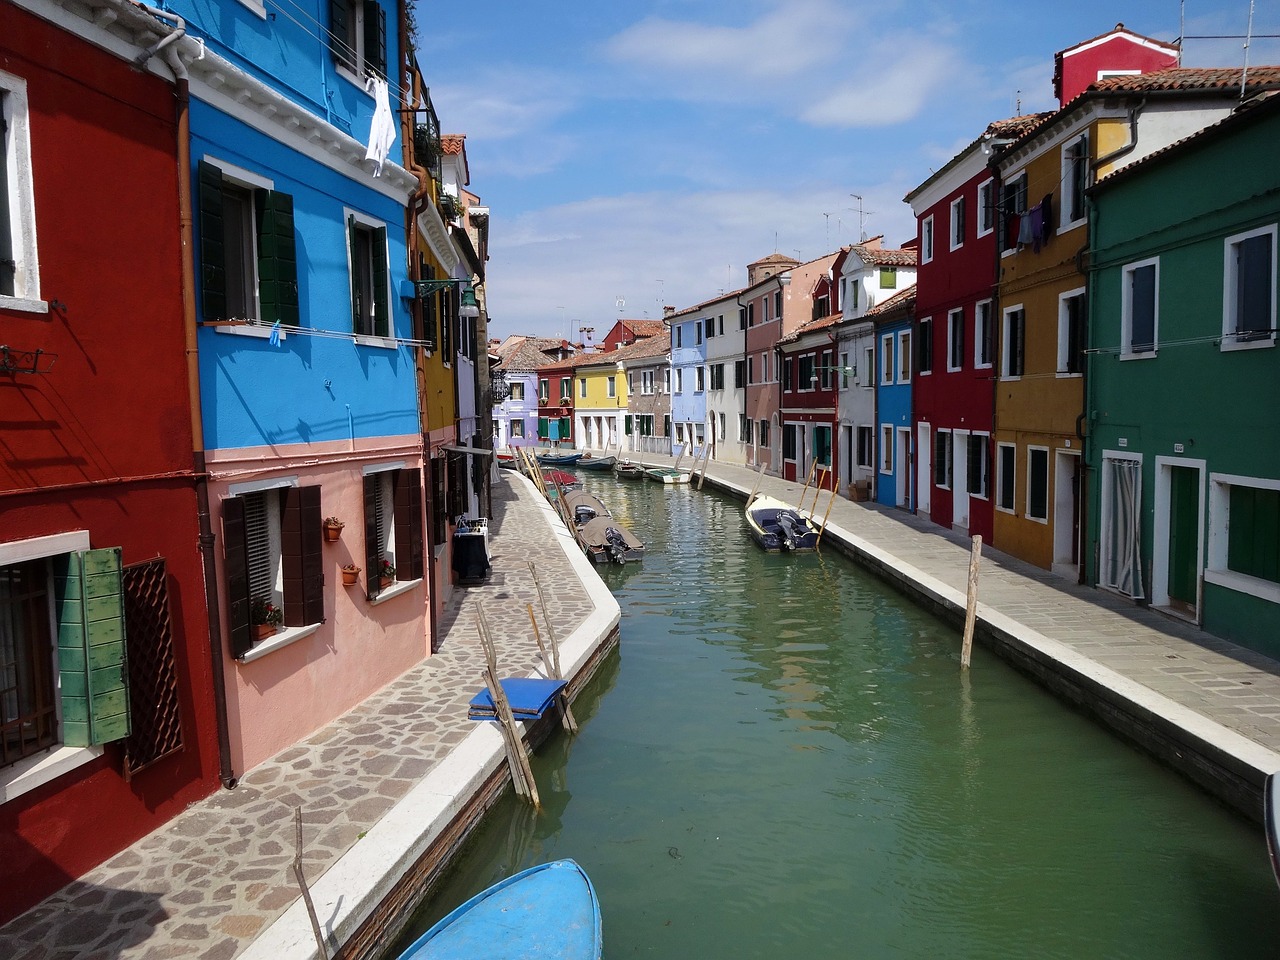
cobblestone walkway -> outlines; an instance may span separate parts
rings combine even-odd
[[[473,729],[465,704],[479,687],[483,658],[475,628],[475,606],[482,603],[505,673],[524,674],[540,663],[525,604],[534,603],[542,626],[541,611],[528,563],[533,561],[550,605],[556,636],[564,638],[593,611],[592,600],[550,530],[541,499],[524,483],[508,477],[494,486],[490,531],[493,571],[486,585],[457,589],[440,622],[441,650],[354,710],[248,773],[234,790],[222,790],[0,929],[0,958],[7,960],[165,960],[230,960],[299,897],[291,867],[294,855],[294,807],[303,807],[307,876],[312,884]]]

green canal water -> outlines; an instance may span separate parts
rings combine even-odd
[[[602,571],[622,607],[620,655],[609,661],[574,709],[582,728],[575,738],[557,733],[533,759],[544,809],[537,817],[511,795],[498,804],[400,946],[475,892],[521,868],[551,859],[572,857],[588,870],[602,903],[606,958],[1043,958],[1270,958],[1280,955],[1280,894],[1271,876],[1262,832],[1068,708],[980,648],[967,675],[960,673],[957,634],[834,552],[798,557],[764,556],[748,539],[739,503],[710,492],[588,478],[587,483],[649,546],[644,562]]]

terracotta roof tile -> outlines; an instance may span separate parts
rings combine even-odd
[[[877,266],[915,266],[917,262],[917,251],[913,249],[899,249],[869,248],[864,244],[854,245],[853,251],[866,263]]]
[[[638,336],[645,337],[655,336],[664,331],[665,325],[662,320],[645,319],[621,320],[622,325]]]
[[[803,335],[831,327],[842,319],[842,313],[836,313],[808,321],[790,333],[780,337],[778,343],[787,343],[796,341]]]
[[[445,134],[440,137],[441,153],[451,155],[457,155],[463,152],[465,139],[465,135],[453,134]]]
[[[1176,67],[1139,75],[1110,77],[1089,85],[1085,94],[1166,92],[1177,91],[1224,91],[1239,90],[1242,79],[1242,67],[1225,68]],[[1244,76],[1247,90],[1256,91],[1280,86],[1280,66],[1259,66],[1249,67]]]
[[[496,368],[505,371],[530,371],[546,364],[549,359],[546,352],[562,347],[563,341],[558,339],[529,337],[523,339],[515,348],[506,354]]]
[[[897,308],[909,305],[916,300],[916,284],[913,284],[863,313],[863,319],[883,315]]]

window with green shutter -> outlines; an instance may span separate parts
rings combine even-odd
[[[361,77],[368,71],[385,79],[387,75],[387,24],[386,11],[374,0],[330,0],[329,49],[335,63]]]
[[[122,739],[130,733],[130,721],[122,580],[121,548],[117,547],[59,555],[54,561],[58,658],[63,725],[63,742],[72,746],[87,746]]]
[[[358,220],[353,214],[347,217],[353,325],[353,333],[362,336],[387,337],[391,335],[388,308],[388,257],[386,228]]]

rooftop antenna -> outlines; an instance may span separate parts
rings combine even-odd
[[[560,305],[556,308],[561,311],[561,325],[562,339],[568,341],[568,328],[565,313],[565,306]]]
[[[825,245],[824,249],[830,249],[830,228],[829,220],[830,214],[826,212],[823,213],[825,224]]]
[[[863,206],[863,196],[856,194],[849,195],[858,202],[857,211],[859,218],[860,242],[865,242],[867,238],[865,227],[867,216],[872,212],[864,211]]]
[[[1249,51],[1255,7],[1255,0],[1250,0],[1248,23],[1245,40],[1243,45],[1244,53],[1244,61],[1242,72],[1240,95],[1242,102],[1245,96],[1247,77],[1249,62]]]
[[[1021,116],[1021,93],[1020,89],[1015,91],[1015,109],[1014,116]]]

